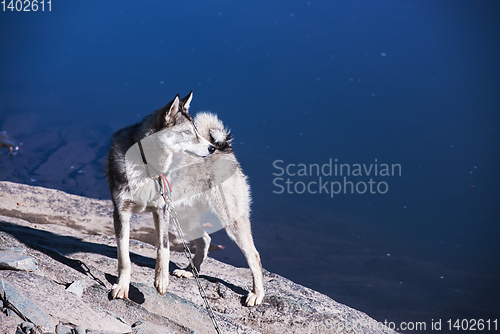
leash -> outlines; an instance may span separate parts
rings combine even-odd
[[[208,298],[205,290],[201,284],[199,278],[199,273],[193,262],[193,256],[185,241],[183,233],[178,219],[176,210],[172,204],[171,194],[172,190],[167,178],[161,173],[157,180],[160,194],[165,202],[167,211],[168,211],[183,245],[185,255],[189,261],[193,275],[195,279],[201,296],[204,301],[207,311],[217,333],[222,334],[215,318],[214,312],[208,302]],[[138,144],[144,165],[147,165],[145,156],[141,142],[139,140]]]

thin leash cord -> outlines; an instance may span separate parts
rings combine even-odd
[[[184,249],[184,253],[188,259],[191,267],[191,270],[196,281],[200,294],[204,301],[206,308],[214,326],[214,327],[218,334],[222,334],[220,329],[215,318],[214,312],[208,302],[208,298],[205,290],[201,284],[199,280],[199,273],[193,262],[193,257],[191,252],[184,239],[184,235],[180,226],[176,211],[172,204],[172,200],[170,195],[171,191],[170,185],[168,181],[165,176],[161,173],[161,183],[163,187],[161,194],[163,197],[167,206],[167,211],[169,212],[175,227],[180,237]]]
[[[202,286],[199,280],[199,273],[192,260],[193,256],[184,239],[184,235],[180,226],[174,206],[172,204],[172,200],[170,195],[172,191],[170,184],[165,176],[161,172],[158,178],[160,195],[162,196],[166,204],[166,208],[170,215],[171,216],[184,248],[184,253],[188,259],[190,264],[192,273],[195,278],[200,294],[204,301],[206,308],[214,326],[214,327],[218,334],[222,334],[222,333],[218,325],[213,311],[208,302],[208,298],[205,290]],[[138,145],[144,165],[147,169],[147,163],[141,141],[138,141]]]

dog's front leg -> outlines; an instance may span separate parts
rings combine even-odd
[[[131,263],[129,255],[129,245],[130,223],[130,212],[121,211],[115,207],[113,215],[115,233],[117,241],[118,259],[118,283],[113,285],[111,294],[113,298],[128,298],[131,270]]]
[[[169,214],[165,206],[162,208],[155,208],[153,211],[153,215],[157,236],[157,257],[155,271],[155,279],[154,286],[160,294],[165,294],[169,284],[169,259],[170,255],[169,250],[168,229],[169,223]]]

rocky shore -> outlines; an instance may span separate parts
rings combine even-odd
[[[169,291],[162,297],[153,287],[155,259],[155,246],[133,239],[130,246],[133,269],[130,300],[110,300],[109,291],[116,278],[117,264],[115,242],[112,230],[111,202],[72,195],[56,190],[0,181],[0,328],[0,333],[186,333],[216,333],[205,309],[194,280],[171,276]],[[201,280],[223,333],[395,333],[361,312],[336,302],[330,298],[278,275],[264,271],[266,296],[261,306],[250,308],[243,306],[243,299],[252,286],[249,268],[238,268],[220,262],[209,257],[202,267]],[[149,215],[134,217],[132,236],[137,236],[148,223],[152,226]],[[183,253],[172,251],[170,269],[182,268],[188,263]]]

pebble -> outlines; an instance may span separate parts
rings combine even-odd
[[[32,323],[28,322],[24,322],[21,324],[21,328],[26,331],[27,330],[34,329],[35,327]]]
[[[74,333],[79,334],[85,334],[86,332],[85,328],[81,326],[77,326],[74,330]]]
[[[29,334],[35,333],[35,325],[29,322],[23,322],[20,326],[24,333]]]
[[[77,280],[73,282],[66,290],[73,293],[79,297],[82,297],[83,291],[84,290],[86,286],[84,281],[78,280]]]
[[[56,334],[70,334],[72,333],[72,329],[68,326],[62,324],[58,324],[56,327]]]
[[[143,322],[139,320],[137,321],[133,324],[132,325],[131,327],[133,328],[139,326],[140,326]]]

